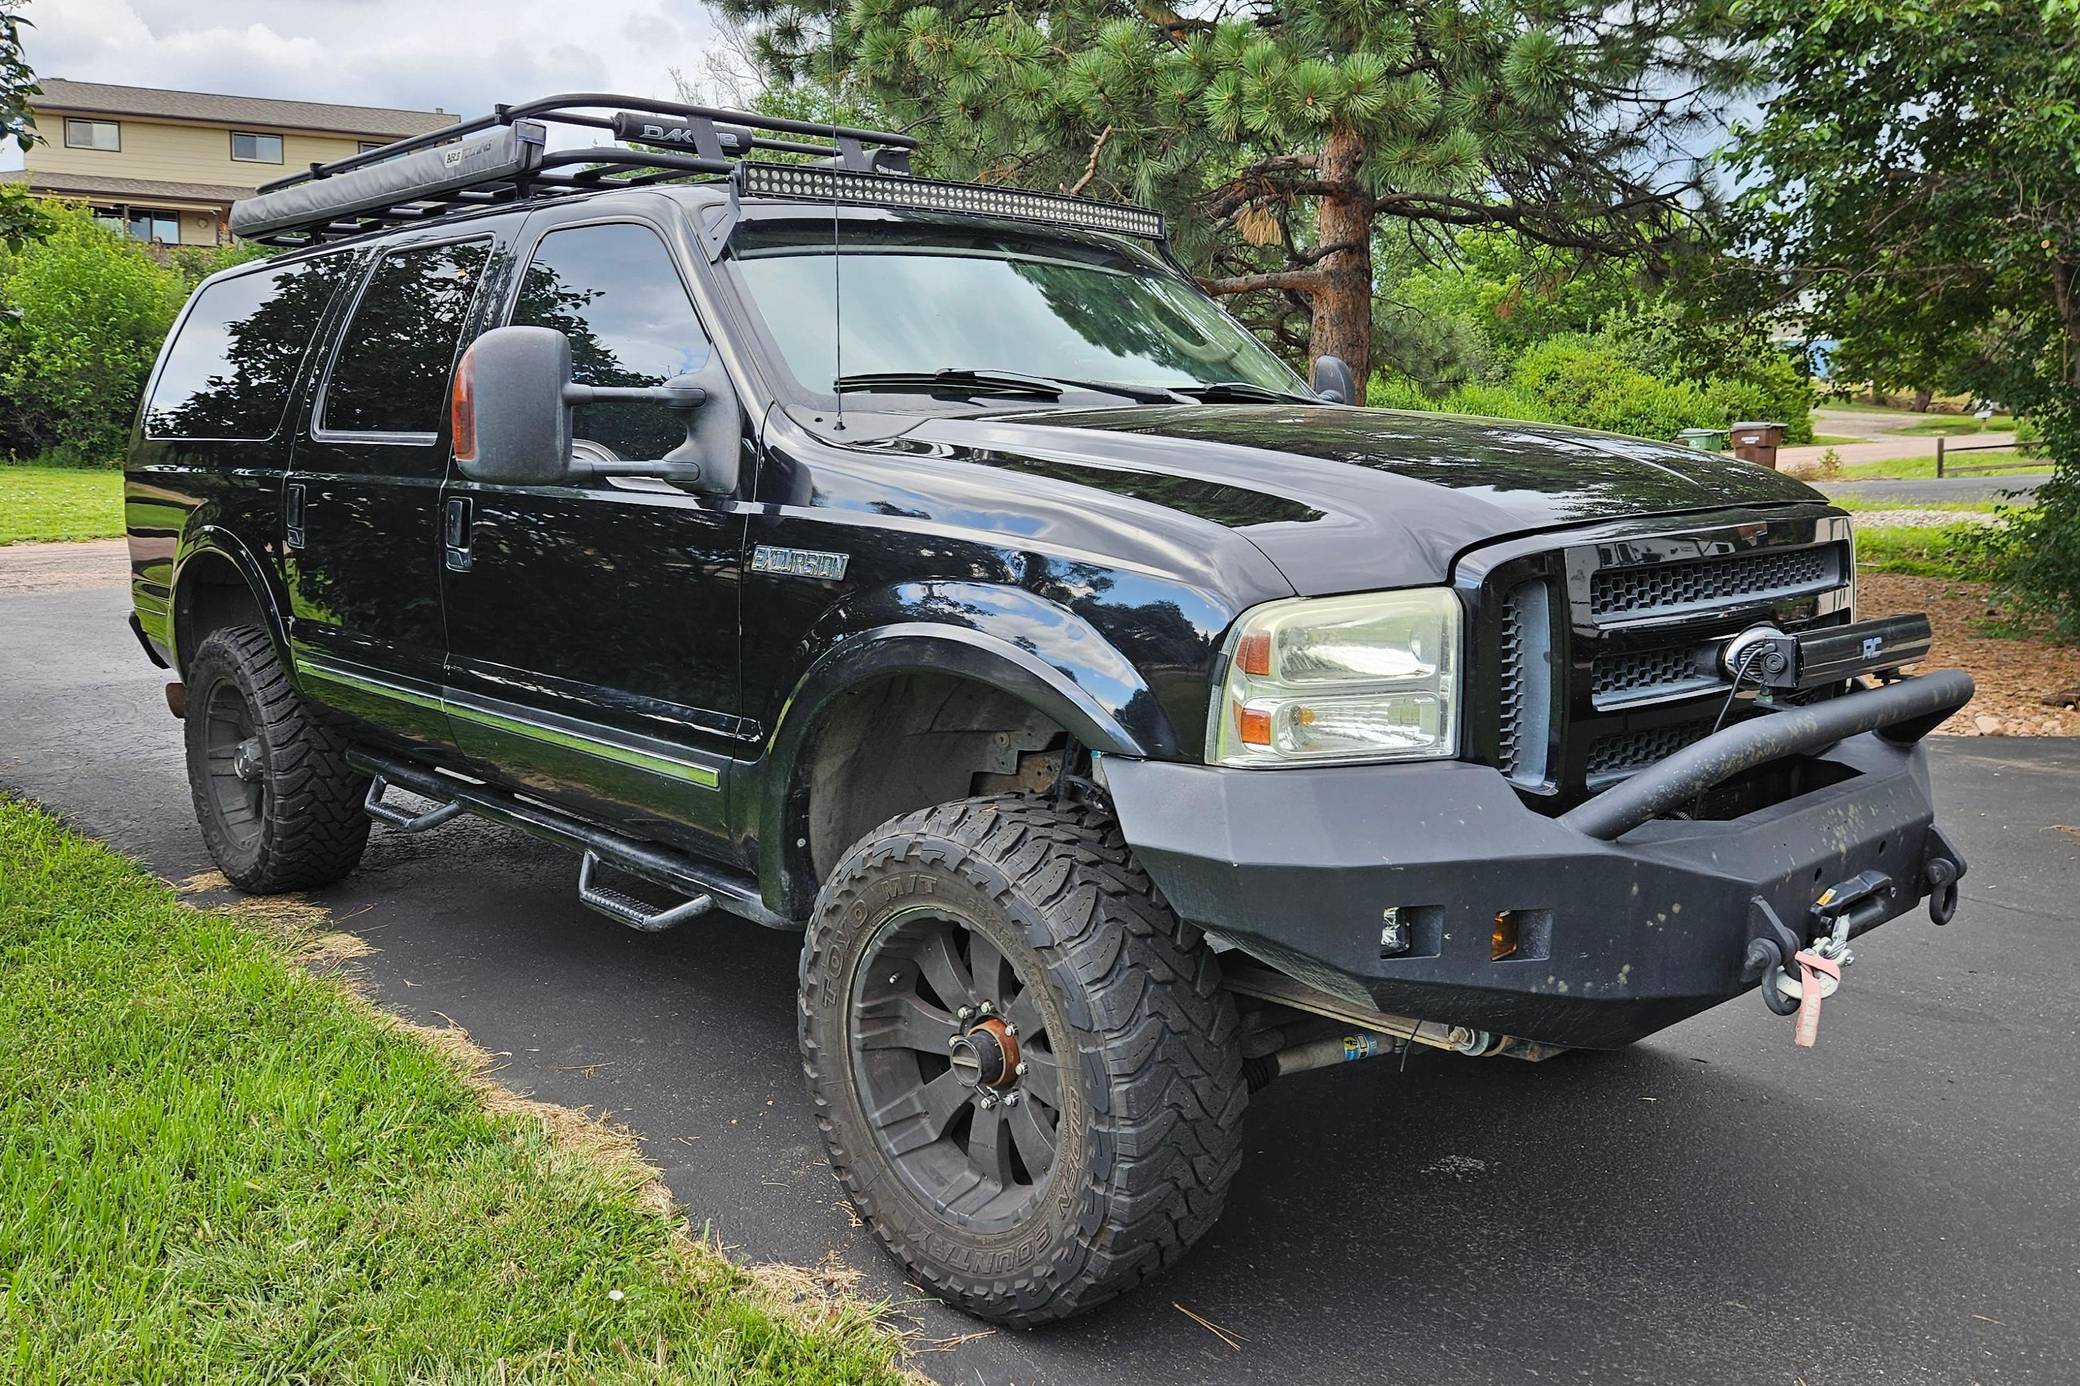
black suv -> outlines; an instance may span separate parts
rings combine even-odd
[[[318,887],[355,867],[374,819],[407,833],[475,812],[577,851],[579,901],[644,931],[715,911],[802,931],[802,1062],[834,1171],[873,1230],[928,1286],[982,1315],[1029,1325],[1085,1309],[1171,1264],[1214,1222],[1236,1168],[1248,1092],[1279,1074],[1413,1048],[1538,1060],[1567,1047],[1619,1047],[1747,990],[1814,1021],[1855,936],[1927,900],[1947,920],[1963,862],[1935,828],[1921,736],[1971,696],[1964,674],[1898,675],[1928,644],[1921,618],[1856,622],[1850,521],[1797,481],[1717,455],[1561,428],[1352,408],[1349,372],[1326,360],[1311,388],[1203,295],[1166,249],[1155,213],[1066,196],[909,178],[905,137],[593,94],[544,100],[291,177],[236,206],[234,230],[284,250],[202,284],[163,349],[135,428],[126,484],[138,635],[173,683],[203,835],[228,878],[252,892]],[[633,147],[549,152],[539,116],[609,128]]]

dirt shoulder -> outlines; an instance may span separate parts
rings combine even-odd
[[[60,591],[124,585],[128,577],[128,546],[124,538],[83,542],[25,543],[0,546],[0,594]]]
[[[1938,730],[1949,734],[2080,736],[2080,714],[2071,698],[2055,703],[2045,701],[2057,694],[2080,692],[2080,646],[2058,645],[2041,640],[2000,638],[1984,634],[1981,628],[1994,613],[1985,584],[1866,571],[1860,574],[1858,614],[1863,617],[1926,611],[1934,629],[1934,645],[1923,669],[1958,667],[1970,671],[1979,687],[1975,700]]]

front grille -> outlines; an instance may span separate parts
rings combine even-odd
[[[1551,702],[1550,620],[1546,585],[1530,581],[1512,588],[1503,600],[1498,664],[1500,732],[1498,765],[1509,778],[1530,784],[1543,780],[1546,770],[1546,744]]]
[[[1591,745],[1586,766],[1587,773],[1593,779],[1632,773],[1668,757],[1710,734],[1714,722],[1708,718],[1696,721],[1602,736]]]
[[[1663,563],[1646,566],[1602,569],[1594,574],[1591,590],[1591,615],[1598,620],[1649,615],[1749,599],[1762,600],[1835,586],[1841,581],[1839,549],[1831,546]]]
[[[1839,515],[1734,512],[1668,532],[1616,526],[1552,540],[1550,549],[1522,546],[1483,575],[1485,641],[1474,665],[1489,670],[1486,700],[1496,719],[1469,744],[1539,805],[1558,811],[1705,738],[1722,710],[1729,723],[1754,714],[1748,694],[1729,705],[1721,655],[1726,642],[1760,620],[1794,633],[1851,619],[1850,529]]]
[[[1725,686],[1725,681],[1709,662],[1710,651],[1687,645],[1600,655],[1592,665],[1592,693],[1599,707],[1679,696]]]

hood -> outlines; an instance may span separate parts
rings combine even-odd
[[[1268,556],[1300,593],[1310,595],[1444,581],[1456,557],[1473,546],[1524,533],[1607,520],[1728,507],[1823,502],[1825,498],[1796,480],[1731,458],[1644,440],[1554,426],[1435,414],[1300,404],[1152,406],[931,418],[905,433],[900,443],[971,463],[1016,469],[1158,504],[1241,532]]]

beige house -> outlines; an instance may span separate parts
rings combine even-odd
[[[226,242],[229,204],[263,183],[307,167],[455,123],[458,117],[438,110],[431,112],[267,99],[46,79],[30,108],[41,141],[26,154],[24,170],[0,174],[0,180],[26,184],[33,193],[85,202],[107,223],[137,239],[165,244],[214,246]]]

